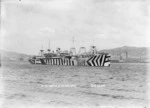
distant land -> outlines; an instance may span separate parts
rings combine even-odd
[[[28,59],[31,55],[24,54],[22,53],[14,52],[10,51],[0,50],[1,60],[10,60],[15,61],[13,60],[17,61],[15,60],[27,61]]]
[[[107,49],[101,50],[98,52],[103,52],[111,54],[111,58],[112,60],[116,60],[124,62],[150,62],[150,60],[149,55],[148,55],[150,51],[150,47],[138,47],[126,46],[122,46],[124,47],[119,47],[111,49]]]
[[[126,62],[150,62],[150,58],[148,56],[148,52],[150,52],[150,48],[148,47],[138,47],[126,46],[122,46],[124,47],[119,47],[111,49],[104,49],[97,52],[101,52],[110,53],[111,57],[111,61],[112,60],[116,62],[121,62],[119,61]],[[28,58],[32,56],[33,55],[29,55],[15,52],[10,51],[0,50],[1,60],[15,60],[24,61],[28,61]]]

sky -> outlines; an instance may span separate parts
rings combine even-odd
[[[1,49],[5,50],[18,52],[28,54],[38,54],[40,49],[43,47],[44,50],[47,50],[49,46],[49,39],[50,41],[50,49],[55,50],[58,46],[63,50],[69,50],[73,45],[72,41],[74,36],[74,45],[78,53],[79,47],[84,46],[88,50],[90,46],[95,45],[98,50],[115,48],[118,47],[127,46],[146,47],[150,47],[150,39],[148,38],[150,26],[149,15],[149,11],[150,8],[148,0],[1,0]]]

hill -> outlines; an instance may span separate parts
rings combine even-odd
[[[10,51],[0,50],[1,59],[4,60],[14,60],[27,61],[30,56],[25,54],[14,52]]]
[[[110,53],[111,55],[112,60],[116,60],[129,61],[141,62],[145,62],[149,61],[148,53],[150,52],[150,48],[148,47],[136,47],[126,46],[122,46],[124,47],[120,47],[112,49],[107,49],[101,50],[98,52],[103,52]]]

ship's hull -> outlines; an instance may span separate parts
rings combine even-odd
[[[86,56],[82,57],[84,56],[76,57],[72,56],[68,57],[38,57],[29,59],[29,62],[32,64],[36,64],[51,65],[58,65],[73,66],[110,66],[110,55],[106,54],[95,54],[97,55],[90,56]]]

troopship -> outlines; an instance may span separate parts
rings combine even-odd
[[[43,49],[41,49],[39,55],[31,57],[30,59],[29,57],[29,61],[31,64],[35,64],[50,65],[58,65],[75,66],[110,66],[110,57],[111,57],[109,53],[99,53],[96,48],[96,46],[91,46],[89,51],[87,52],[85,47],[80,47],[80,48],[77,54],[76,52],[76,48],[74,47],[70,48],[70,51],[61,51],[61,48],[57,48],[56,51],[52,51],[51,52],[50,47],[47,49],[47,53],[46,51],[45,53]]]
[[[96,46],[91,46],[89,53],[88,51],[87,53],[85,47],[82,47],[80,48],[78,53],[76,55],[76,51],[75,48],[71,48],[69,52],[67,51],[61,51],[61,49],[59,48],[56,49],[56,52],[52,51],[49,48],[45,54],[43,49],[40,50],[40,54],[38,56],[34,56],[30,58],[29,57],[29,61],[31,64],[35,64],[52,65],[59,65],[82,66],[110,66],[110,54],[108,53],[98,53],[96,50]]]

